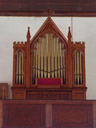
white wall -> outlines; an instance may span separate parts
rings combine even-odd
[[[42,24],[45,21],[46,17],[37,17],[39,18],[33,17],[0,17],[0,83],[3,82],[8,82],[8,83],[11,88],[12,84],[12,77],[13,59],[13,42],[16,41],[26,41],[26,39],[27,27],[30,26],[31,32],[31,37],[33,37],[33,36]],[[96,99],[96,92],[95,94],[96,86],[96,58],[95,60],[96,52],[96,42],[95,44],[96,38],[96,18],[73,18],[73,41],[84,41],[86,42],[85,46],[86,44],[86,86],[88,87],[87,94],[87,99]],[[56,17],[53,18],[54,21],[66,37],[67,39],[68,27],[71,26],[71,18],[65,17],[60,17],[58,18]],[[11,89],[10,91],[10,97],[11,95]]]

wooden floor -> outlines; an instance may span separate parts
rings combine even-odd
[[[96,101],[44,101],[26,100],[1,100],[0,103],[0,128],[96,128]]]

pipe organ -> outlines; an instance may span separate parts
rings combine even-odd
[[[37,32],[33,38],[31,40],[30,29],[28,28],[27,36],[27,40],[24,44],[24,42],[14,42],[13,47],[14,48],[13,55],[13,80],[12,95],[13,99],[30,99],[37,100],[35,99],[46,100],[51,100],[55,99],[59,100],[66,100],[79,99],[81,100],[86,99],[86,88],[87,90],[85,83],[85,43],[83,42],[72,42],[71,39],[71,35],[70,26],[69,28],[68,35],[68,39],[66,39],[54,22],[49,16]]]

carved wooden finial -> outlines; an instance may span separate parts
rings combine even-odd
[[[30,32],[30,27],[28,27],[27,36],[27,41],[29,41],[31,37]]]
[[[69,28],[68,35],[68,39],[71,39],[72,37],[70,27]]]

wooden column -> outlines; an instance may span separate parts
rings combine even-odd
[[[46,128],[52,128],[52,104],[46,104]]]
[[[15,74],[16,76],[16,72],[15,65],[16,67],[16,62],[15,49],[13,44],[13,87],[15,84],[15,76],[16,78]]]
[[[83,84],[85,88],[86,86],[86,79],[85,66],[85,42],[84,44],[84,55],[82,60],[83,62]]]
[[[27,39],[27,57],[26,70],[26,87],[29,88],[31,83],[30,82],[30,39],[31,37],[30,32],[30,28],[28,26]]]
[[[68,39],[68,65],[70,65],[68,68],[68,77],[67,75],[68,79],[68,87],[71,88],[72,86],[72,60],[71,47],[71,42],[72,44],[71,40],[71,36],[72,38],[70,28],[69,26]]]

